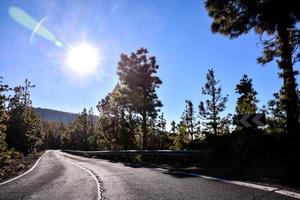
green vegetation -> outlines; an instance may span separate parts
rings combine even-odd
[[[122,54],[118,69],[119,81],[111,93],[97,103],[96,107],[100,115],[96,117],[92,108],[88,111],[84,108],[71,123],[56,122],[43,120],[32,107],[29,90],[35,86],[25,79],[25,84],[11,89],[1,81],[1,91],[0,146],[1,150],[0,155],[1,166],[7,159],[35,153],[44,149],[104,150],[141,149],[171,149],[175,150],[192,149],[206,149],[206,155],[201,160],[201,164],[217,167],[227,168],[241,176],[251,173],[264,175],[269,172],[264,166],[272,167],[275,173],[290,180],[296,177],[289,175],[300,166],[294,162],[299,155],[296,150],[298,138],[288,132],[286,128],[287,118],[285,101],[282,100],[283,91],[274,94],[274,99],[270,100],[264,110],[267,115],[268,126],[261,128],[244,128],[236,124],[236,115],[257,113],[257,93],[253,87],[251,79],[245,74],[236,86],[236,91],[239,95],[236,107],[236,113],[222,115],[226,108],[226,103],[229,97],[222,94],[222,89],[213,69],[209,69],[206,76],[206,82],[202,89],[203,98],[208,100],[198,103],[199,112],[197,113],[191,100],[187,100],[181,119],[178,123],[172,120],[170,131],[166,127],[167,123],[160,109],[162,105],[156,93],[156,89],[162,82],[156,75],[158,67],[154,57],[147,58],[148,51],[142,48],[129,56]],[[273,167],[275,163],[279,167]],[[134,65],[134,70],[130,69]]]
[[[64,112],[56,110],[44,108],[40,108],[38,107],[39,108],[34,108],[34,111],[38,113],[41,117],[43,120],[55,122],[62,122],[66,124],[73,122],[78,115],[74,113],[66,112]]]
[[[258,109],[257,105],[258,101],[256,97],[257,93],[254,89],[252,83],[252,79],[249,79],[246,73],[240,81],[240,83],[236,85],[236,93],[240,95],[237,100],[236,107],[236,115],[233,116],[233,123],[237,126],[237,130],[241,128],[239,123],[238,120],[238,116],[241,115],[250,114],[254,114],[256,113]]]
[[[281,90],[274,94],[274,98],[269,101],[267,106],[262,109],[267,115],[268,124],[264,127],[243,128],[237,124],[237,115],[252,114],[258,112],[256,92],[252,84],[252,80],[245,74],[235,88],[238,96],[235,113],[224,115],[229,95],[222,95],[222,89],[213,69],[209,69],[206,78],[206,82],[202,89],[202,94],[207,100],[198,104],[199,112],[195,111],[193,101],[187,100],[180,122],[171,121],[171,130],[166,129],[166,121],[160,109],[163,106],[157,95],[157,90],[162,83],[157,74],[159,67],[154,56],[148,56],[148,50],[143,47],[130,55],[121,54],[117,72],[119,79],[114,89],[96,105],[100,115],[96,118],[91,108],[88,112],[85,108],[71,123],[42,121],[40,117],[32,107],[29,90],[34,87],[27,79],[23,86],[17,86],[12,89],[0,79],[0,165],[17,151],[25,155],[44,149],[104,150],[139,149],[172,149],[176,150],[191,149],[209,149],[210,153],[204,163],[222,167],[229,166],[242,174],[247,174],[249,169],[269,167],[278,174],[296,180],[299,167],[299,151],[297,146],[300,140],[299,129],[299,94],[295,78],[296,73],[293,66],[300,59],[299,46],[300,35],[296,25],[300,21],[299,4],[296,0],[283,3],[275,0],[261,1],[245,1],[237,0],[229,1],[207,0],[205,4],[210,16],[213,18],[212,31],[234,38],[253,30],[261,36],[264,50],[263,56],[258,58],[258,62],[264,64],[278,58],[278,65],[280,69],[280,76],[284,82]]]
[[[7,116],[5,108],[5,103],[7,100],[7,96],[6,98],[5,92],[7,92],[9,88],[8,89],[8,85],[4,85],[2,81],[2,77],[0,77],[0,164],[9,157],[7,149],[7,145],[5,141],[6,133],[6,128]]]
[[[170,130],[166,129],[166,121],[163,114],[158,110],[162,105],[157,96],[155,90],[161,82],[159,78],[155,75],[158,67],[155,67],[151,70],[150,66],[156,66],[153,57],[153,63],[148,63],[146,55],[148,51],[142,48],[135,53],[132,53],[130,58],[122,53],[119,65],[118,73],[120,80],[111,93],[108,94],[104,99],[100,100],[96,106],[100,114],[98,118],[95,118],[92,109],[88,113],[85,108],[75,119],[72,123],[68,124],[53,122],[44,122],[43,127],[44,139],[46,148],[63,148],[79,150],[110,150],[133,149],[144,149],[146,144],[148,149],[172,149],[177,150],[186,149],[215,148],[212,138],[218,138],[217,141],[227,138],[239,138],[239,136],[228,136],[233,135],[258,133],[277,137],[286,133],[284,126],[285,125],[284,116],[285,111],[282,105],[283,103],[277,95],[269,102],[268,107],[264,110],[268,116],[268,125],[260,129],[255,127],[246,129],[237,125],[235,119],[237,115],[256,113],[258,109],[256,105],[258,101],[256,97],[257,93],[253,87],[251,79],[245,74],[236,86],[236,92],[240,95],[237,100],[236,113],[225,115],[221,113],[225,111],[229,95],[223,96],[220,81],[215,79],[215,73],[213,69],[209,69],[206,77],[207,81],[202,89],[202,94],[208,97],[207,101],[199,103],[199,114],[195,111],[193,101],[187,100],[181,119],[178,123],[172,121]],[[132,65],[136,69],[130,70]],[[146,134],[144,126],[146,122]],[[147,99],[146,104],[143,99]]]
[[[293,65],[300,59],[299,48],[299,44],[300,36],[298,26],[295,25],[300,22],[300,4],[298,0],[293,0],[286,2],[275,0],[249,1],[239,0],[226,1],[212,0],[206,0],[205,5],[209,14],[213,19],[211,28],[213,33],[220,33],[227,36],[232,39],[236,38],[253,30],[260,36],[263,47],[263,55],[256,60],[260,63],[263,64],[270,62],[275,58],[279,58],[276,60],[280,71],[279,76],[283,79],[284,83],[282,89],[281,101],[283,101],[284,108],[286,115],[286,127],[289,134],[298,134],[299,128],[299,117],[297,97],[297,85],[295,77],[297,73],[293,68]]]
[[[100,116],[96,118],[92,109],[88,111],[84,108],[71,123],[55,122],[42,120],[32,107],[29,90],[35,86],[26,79],[24,86],[17,86],[11,89],[1,81],[1,141],[1,156],[2,160],[9,156],[8,149],[12,149],[26,155],[30,153],[44,149],[56,149],[99,150],[142,149],[164,149],[192,149],[203,148],[203,144],[207,144],[211,135],[223,137],[234,133],[259,131],[265,134],[287,134],[285,127],[287,119],[284,101],[282,99],[283,92],[275,93],[273,99],[269,101],[265,111],[268,115],[268,125],[260,130],[256,128],[250,129],[244,129],[236,124],[236,116],[243,114],[252,114],[257,112],[257,93],[253,87],[251,79],[245,74],[236,86],[236,92],[240,95],[237,100],[236,113],[225,115],[221,114],[225,110],[229,95],[223,96],[220,81],[215,79],[215,73],[213,69],[209,69],[206,77],[207,81],[202,89],[202,94],[208,97],[207,101],[199,103],[199,114],[195,111],[193,102],[186,99],[186,105],[179,123],[172,121],[170,130],[166,129],[166,121],[159,109],[162,105],[156,93],[156,89],[162,82],[156,75],[158,67],[155,57],[147,57],[148,50],[141,48],[129,56],[122,54],[118,69],[119,81],[111,93],[98,102],[97,106]]]
[[[17,150],[25,154],[26,155],[35,151],[41,150],[42,143],[40,125],[41,121],[39,116],[33,111],[31,102],[30,97],[29,89],[35,87],[26,78],[24,86],[17,86],[13,89],[14,93],[12,97],[9,100],[7,111],[8,115],[6,139],[8,146]]]
[[[129,56],[122,54],[121,56],[121,60],[118,67],[118,72],[120,83],[120,90],[121,98],[127,101],[127,106],[129,106],[132,111],[141,116],[142,124],[141,123],[142,133],[143,149],[148,149],[148,140],[149,126],[153,127],[155,122],[153,122],[157,116],[157,113],[162,105],[156,94],[156,90],[162,82],[156,75],[157,71],[159,67],[156,63],[156,57],[151,57],[147,58],[147,49],[142,48],[133,53]]]
[[[201,117],[205,121],[204,126],[205,127],[207,132],[211,132],[216,135],[221,133],[221,135],[225,133],[224,131],[228,131],[228,128],[224,127],[231,116],[223,117],[223,118],[219,115],[225,110],[226,106],[226,102],[228,101],[228,95],[224,97],[222,95],[222,91],[221,86],[218,85],[220,81],[215,80],[214,70],[213,69],[209,69],[206,77],[207,81],[203,88],[202,89],[202,94],[205,95],[209,96],[209,99],[204,103],[205,102],[200,102],[199,109],[199,113]]]
[[[40,151],[43,146],[43,140],[41,128],[41,120],[38,114],[33,111],[31,102],[30,98],[30,94],[29,89],[36,86],[32,85],[26,78],[24,85],[17,86],[12,89],[7,85],[3,84],[1,76],[0,89],[0,107],[0,113],[1,111],[0,120],[0,166],[4,165],[5,161],[11,158],[17,158]]]
[[[252,83],[252,79],[249,79],[247,75],[244,75],[239,84],[236,85],[236,94],[237,92],[240,96],[238,98],[236,108],[236,112],[238,115],[245,114],[251,114],[256,113],[257,109],[257,105],[258,101],[256,98],[257,93],[254,89]]]

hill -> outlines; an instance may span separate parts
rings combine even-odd
[[[72,122],[78,115],[78,114],[67,112],[60,111],[51,109],[37,107],[33,109],[40,115],[42,119],[46,121],[50,121],[63,122],[67,124]]]

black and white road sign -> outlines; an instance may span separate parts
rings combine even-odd
[[[256,114],[242,115],[239,116],[239,120],[240,124],[247,128],[255,127],[260,126],[265,126],[266,124],[266,118],[264,113],[260,113]]]

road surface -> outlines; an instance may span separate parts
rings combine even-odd
[[[58,151],[48,150],[42,157],[33,169],[23,176],[0,186],[0,199],[6,200],[29,199],[56,200],[54,199],[71,200],[107,199],[112,200],[152,200],[167,199],[174,200],[181,199],[192,200],[196,199],[211,200],[218,200],[253,199],[286,200],[294,198],[279,194],[272,191],[266,191],[228,183],[221,182],[193,176],[189,176],[183,173],[171,173],[166,170],[158,168],[149,168],[145,167],[128,165],[121,163],[115,163],[99,159],[91,159],[64,153]]]

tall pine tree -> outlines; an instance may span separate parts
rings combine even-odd
[[[6,140],[9,147],[12,147],[21,152],[25,154],[31,153],[32,151],[39,150],[42,145],[41,122],[40,117],[32,108],[32,103],[30,99],[30,94],[29,89],[35,87],[35,85],[32,85],[30,81],[26,79],[23,86],[17,86],[13,89],[15,94],[10,98],[8,108],[8,112],[9,118],[7,124],[7,135]]]
[[[6,93],[9,89],[8,85],[3,84],[1,75],[0,78],[0,166],[2,162],[7,159],[7,145],[5,141],[6,135],[6,128],[7,118],[6,107],[6,103],[8,99]]]
[[[194,140],[194,138],[198,131],[198,127],[199,123],[196,120],[195,112],[193,104],[191,100],[186,100],[185,110],[182,116],[182,119],[185,124],[186,125],[188,134],[189,134],[192,141]]]
[[[223,97],[222,93],[222,89],[219,85],[219,80],[215,79],[214,71],[213,69],[209,69],[206,77],[207,81],[202,89],[202,94],[206,95],[210,98],[204,102],[200,102],[199,108],[199,112],[200,116],[204,121],[205,126],[208,131],[212,131],[215,135],[218,134],[223,134],[219,131],[222,124],[223,118],[219,115],[225,110],[226,106],[226,102],[228,101],[228,95],[224,97]]]
[[[128,149],[135,148],[135,137],[138,130],[138,118],[133,111],[132,106],[127,97],[123,94],[119,84],[117,84],[113,91],[98,103],[97,108],[100,114],[97,128],[99,135],[102,139],[104,146],[109,149]]]
[[[238,98],[236,108],[236,113],[239,115],[248,114],[252,114],[256,113],[258,100],[257,99],[256,97],[257,93],[254,89],[252,83],[252,79],[249,79],[247,75],[244,75],[239,84],[236,85],[236,94],[237,92],[240,96]]]
[[[269,114],[270,114],[270,118],[268,118],[268,122],[269,128],[273,132],[286,132],[286,114],[282,100],[283,93],[282,90],[280,92],[276,93],[273,94],[273,99],[269,101],[268,102],[267,106]]]
[[[144,48],[140,48],[140,49],[130,55],[121,54],[121,59],[118,66],[118,73],[120,80],[120,85],[122,89],[122,93],[126,95],[131,105],[133,110],[141,116],[142,120],[142,148],[147,150],[148,146],[148,127],[150,124],[149,122],[157,117],[157,113],[162,104],[158,97],[156,93],[156,89],[163,83],[156,74],[159,67],[156,62],[156,58],[153,56],[147,58],[148,50]]]
[[[287,117],[287,128],[289,133],[299,133],[299,117],[297,101],[297,95],[296,90],[297,86],[295,76],[298,73],[293,69],[293,64],[300,60],[299,44],[300,38],[300,31],[297,25],[300,21],[300,1],[298,0],[281,1],[277,0],[262,0],[258,1],[246,0],[206,0],[205,5],[209,14],[213,18],[212,27],[212,31],[215,33],[220,33],[229,37],[230,38],[236,38],[253,30],[260,36],[264,50],[262,56],[257,59],[259,63],[265,64],[276,58],[280,72],[280,77],[283,78],[283,86],[282,88],[284,93],[282,101],[285,106],[285,110]]]

